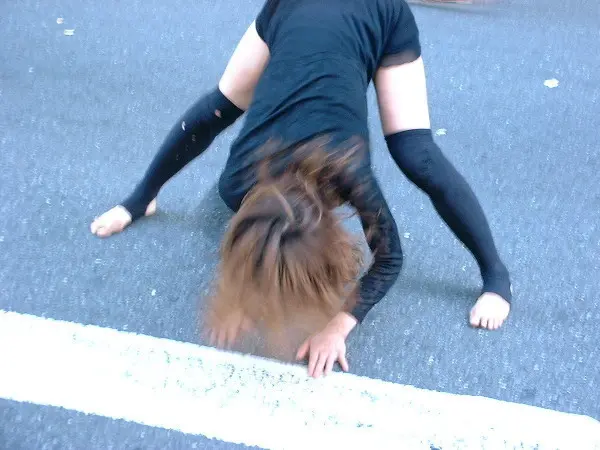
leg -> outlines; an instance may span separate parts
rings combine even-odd
[[[425,76],[423,62],[421,58],[412,63],[381,68],[376,75],[376,85],[383,130],[392,157],[404,174],[417,186],[428,195],[437,212],[451,229],[457,238],[461,240],[477,260],[483,280],[482,294],[471,312],[470,322],[473,326],[494,329],[500,327],[507,317],[510,309],[511,289],[508,271],[499,257],[489,226],[479,202],[465,179],[444,156],[433,139],[430,128]]]
[[[91,232],[101,237],[107,237],[122,230],[132,222],[145,215],[153,214],[156,209],[156,197],[165,183],[194,159],[205,151],[219,134],[237,120],[249,106],[253,96],[254,89],[269,59],[269,51],[266,45],[260,38],[253,23],[248,29],[233,54],[219,83],[219,87],[214,89],[199,100],[181,117],[173,127],[151,163],[143,178],[134,191],[122,204],[110,210],[92,223]]]

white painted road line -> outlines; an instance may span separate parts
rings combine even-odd
[[[583,450],[600,449],[600,423],[590,418],[494,400],[435,392],[339,373],[320,380],[308,379],[305,368],[194,345],[109,329],[24,315],[0,310],[0,398],[58,407],[238,443],[272,449],[340,448],[357,449],[458,449],[495,449],[520,448]]]

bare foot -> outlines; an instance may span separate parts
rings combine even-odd
[[[93,221],[90,228],[92,233],[100,237],[104,238],[123,231],[132,221],[132,216],[123,206],[118,205],[100,216]],[[157,207],[156,198],[148,206],[144,216],[149,216],[155,214]]]
[[[509,315],[510,309],[510,304],[499,295],[487,292],[480,296],[470,313],[470,323],[473,327],[494,330],[500,328]]]

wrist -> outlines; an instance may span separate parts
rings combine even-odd
[[[328,326],[331,330],[341,334],[346,338],[353,329],[354,329],[358,322],[357,319],[350,314],[346,312],[340,312],[329,322]]]

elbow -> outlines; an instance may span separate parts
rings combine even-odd
[[[435,142],[430,130],[411,130],[386,137],[388,148],[393,159],[399,168],[410,181],[429,195],[435,197],[446,195],[450,187],[448,180],[455,169]]]
[[[403,266],[404,261],[404,257],[402,249],[402,246],[399,234],[396,229],[396,232],[392,234],[390,247],[387,259],[390,267],[390,271],[395,274],[395,278],[397,278],[401,271]]]
[[[387,239],[380,241],[378,250],[374,253],[374,265],[378,266],[375,270],[385,277],[387,286],[389,286],[395,282],[399,275],[403,267],[404,259],[400,237],[398,231],[395,226],[387,233]]]
[[[403,255],[401,254],[396,256],[395,256],[388,261],[386,265],[387,265],[387,271],[390,280],[390,284],[394,284],[397,280],[402,270],[403,266]]]
[[[400,242],[398,238],[398,247],[384,256],[380,255],[376,260],[377,271],[386,281],[386,285],[390,286],[395,283],[403,268],[404,258],[402,251],[399,244]]]

